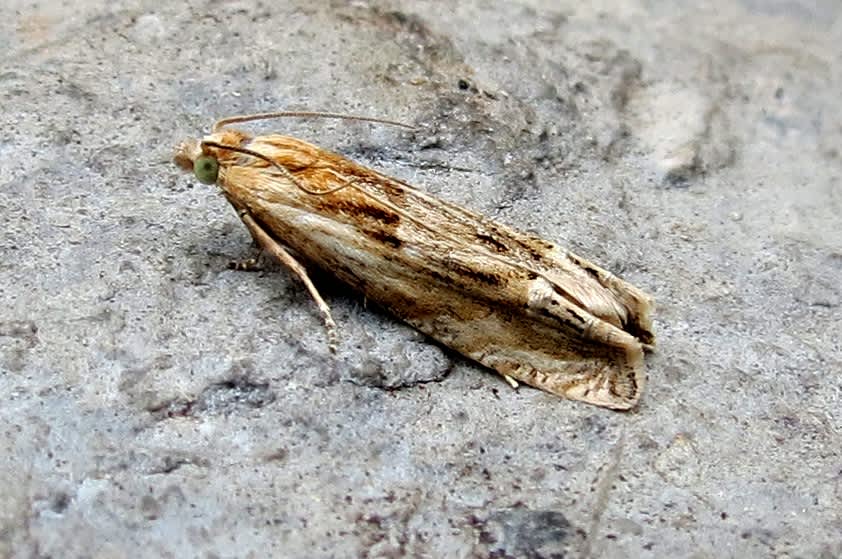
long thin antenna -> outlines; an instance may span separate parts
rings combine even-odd
[[[227,117],[217,121],[212,128],[212,132],[217,132],[222,128],[230,124],[286,117],[323,118],[368,122],[390,125],[410,129],[415,129],[414,126],[395,121],[370,117],[366,117],[337,113],[305,111],[279,111],[275,112],[260,113]]]

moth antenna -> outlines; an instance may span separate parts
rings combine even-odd
[[[279,111],[275,112],[260,113],[227,117],[216,121],[212,128],[212,132],[216,133],[222,128],[231,124],[278,118],[291,117],[316,118],[325,118],[376,123],[400,127],[412,130],[417,129],[414,126],[396,121],[371,117],[366,117],[339,113],[308,111]]]
[[[302,185],[288,169],[274,161],[270,158],[256,151],[245,148],[223,144],[211,141],[202,141],[202,147],[207,146],[240,153],[245,154],[263,160],[273,167],[285,178],[302,191],[311,195],[325,195],[334,193],[351,185],[354,181],[350,181],[326,191],[318,191],[312,190]]]

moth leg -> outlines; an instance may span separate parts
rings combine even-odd
[[[263,267],[261,263],[262,257],[264,253],[263,248],[258,245],[258,252],[255,256],[246,259],[230,261],[228,264],[228,268],[233,270],[251,272],[262,271]]]
[[[240,211],[240,217],[249,230],[252,236],[264,250],[276,258],[296,275],[305,285],[320,311],[327,331],[329,348],[332,353],[336,353],[337,341],[337,327],[330,313],[330,309],[310,279],[305,268],[276,241],[256,222],[252,216],[245,211]]]
[[[263,271],[263,267],[265,252],[259,240],[249,228],[252,239],[252,247],[256,252],[254,256],[244,259],[233,260],[228,263],[228,268],[234,270],[239,271],[254,272]],[[246,210],[239,208],[235,206],[239,217],[242,217]]]
[[[503,377],[506,381],[513,389],[517,389],[519,386],[519,384],[517,380],[507,374],[503,373],[501,373]]]

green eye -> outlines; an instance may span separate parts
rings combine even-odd
[[[209,156],[200,156],[194,161],[193,170],[196,177],[200,182],[207,184],[214,184],[217,179],[219,167],[217,160],[213,157]]]

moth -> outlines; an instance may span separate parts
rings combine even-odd
[[[519,381],[559,396],[622,411],[636,406],[645,384],[644,353],[655,345],[651,316],[654,301],[648,294],[607,271],[553,243],[505,225],[295,137],[277,134],[255,135],[230,127],[238,123],[290,116],[340,118],[403,125],[389,121],[329,113],[279,112],[229,117],[216,122],[209,135],[180,144],[173,161],[205,184],[217,184],[259,246],[291,270],[304,284],[320,310],[333,348],[337,331],[329,308],[308,276],[307,265],[321,268],[380,306],[442,344],[500,373],[515,387]]]

